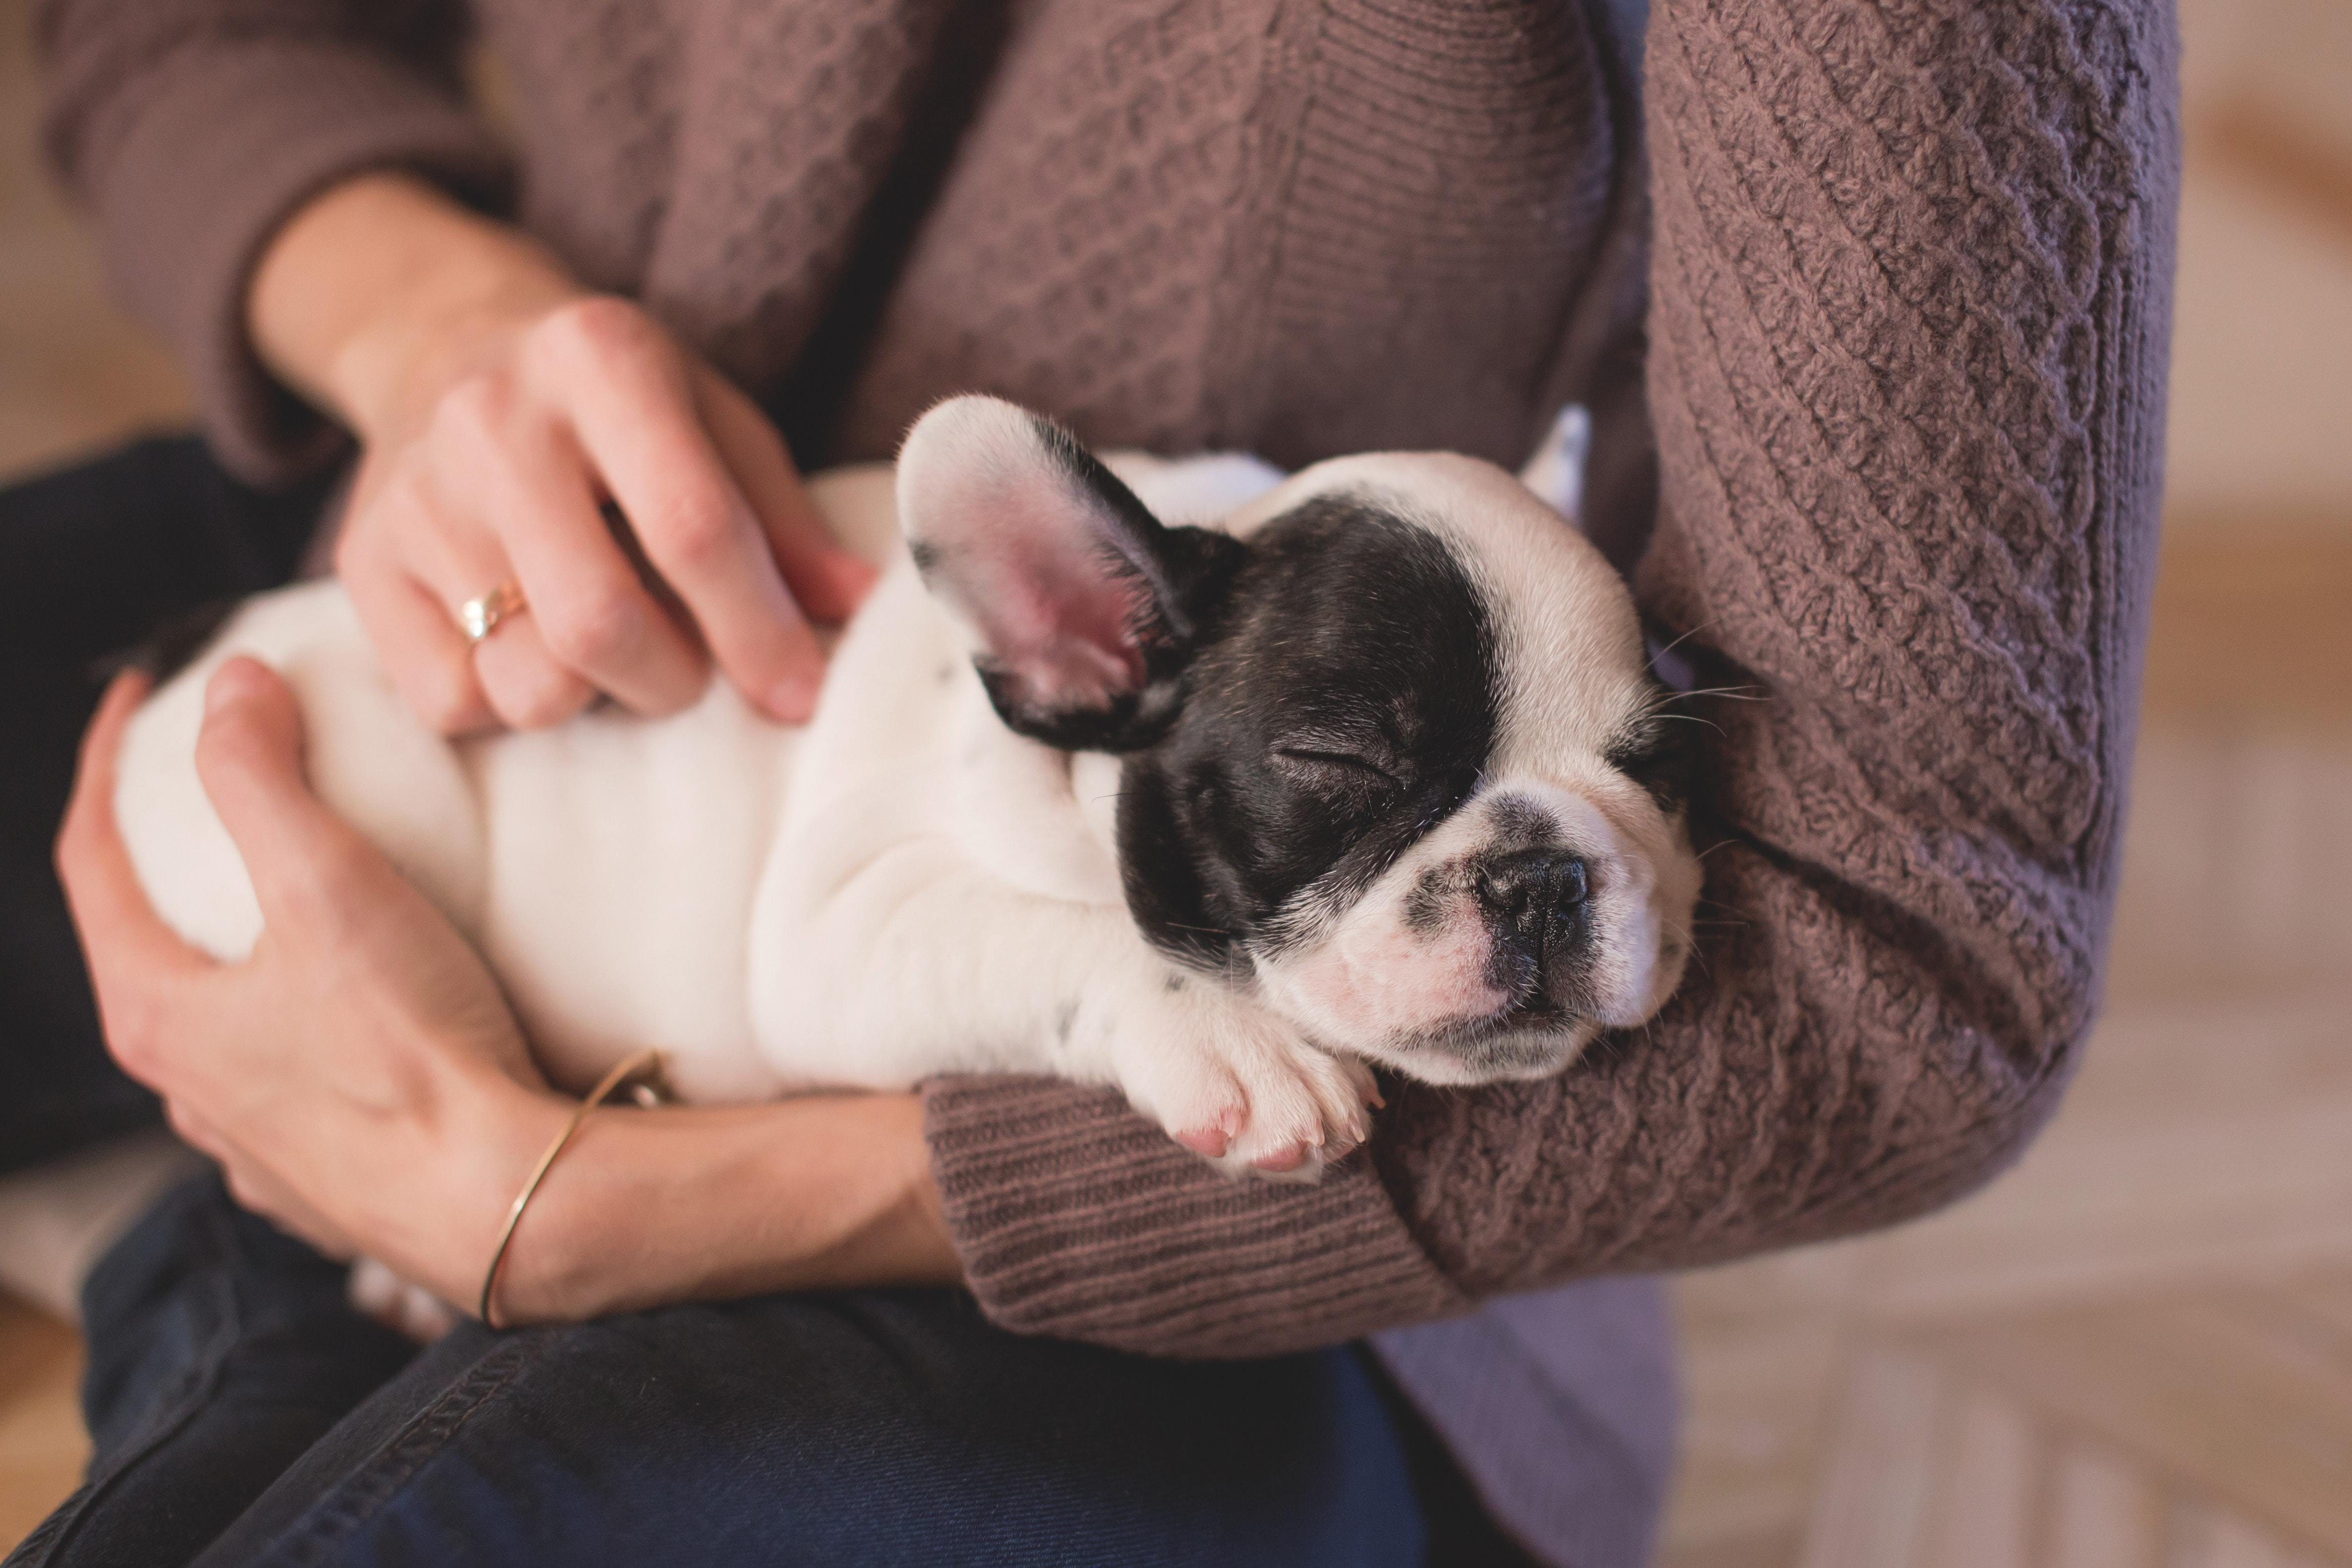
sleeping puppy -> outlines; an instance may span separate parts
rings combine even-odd
[[[1366,1134],[1372,1064],[1429,1083],[1468,1084],[1557,1073],[1598,1033],[1649,1019],[1682,975],[1699,875],[1670,777],[1670,737],[1629,595],[1600,554],[1517,479],[1482,461],[1432,453],[1350,457],[1286,477],[1245,458],[1097,459],[1057,425],[976,395],[940,404],[913,427],[896,468],[838,469],[811,486],[837,532],[887,570],[839,642],[812,723],[775,726],[718,679],[695,708],[656,721],[602,710],[551,731],[446,741],[414,719],[381,672],[342,591],[319,583],[254,599],[136,718],[121,757],[118,814],[137,871],[164,920],[216,957],[242,957],[261,928],[252,889],[193,767],[205,679],[230,654],[254,654],[285,674],[305,710],[313,787],[381,847],[487,955],[551,1080],[579,1089],[637,1047],[661,1046],[673,1088],[688,1100],[741,1100],[818,1087],[906,1088],[934,1073],[1027,1072],[1117,1086],[1181,1143],[1227,1169],[1307,1180]]]

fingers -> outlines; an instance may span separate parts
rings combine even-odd
[[[544,417],[522,416],[498,436],[498,451],[465,461],[461,443],[443,448],[460,455],[457,473],[446,462],[435,479],[446,503],[471,483],[469,500],[493,531],[470,541],[476,559],[458,569],[479,573],[499,565],[508,569],[455,595],[452,605],[510,578],[523,588],[529,613],[510,618],[474,650],[484,684],[503,715],[533,707],[566,718],[600,689],[640,714],[664,714],[687,707],[700,695],[708,677],[699,649],[656,601],[610,531],[596,503],[591,470],[576,441]]]
[[[338,572],[394,684],[412,710],[440,733],[453,736],[488,726],[498,720],[477,673],[472,651],[434,589],[417,582],[399,563],[383,558],[382,534],[352,530],[338,558]]]
[[[781,719],[803,720],[813,711],[824,659],[814,634],[787,589],[764,531],[702,424],[686,362],[647,318],[623,308],[576,313],[572,339],[559,352],[579,356],[597,371],[573,378],[571,405],[580,439],[629,521],[647,558],[682,600],[722,669],[741,691]]]
[[[239,658],[223,663],[206,686],[206,714],[197,742],[196,769],[206,794],[245,863],[268,926],[281,929],[293,922],[309,930],[340,923],[352,910],[369,908],[375,894],[396,892],[399,875],[380,853],[311,794],[304,772],[302,720],[292,693],[280,678],[253,659]]]
[[[383,503],[401,568],[433,606],[490,710],[504,724],[520,729],[549,727],[573,716],[593,700],[597,687],[548,647],[543,616],[565,613],[558,592],[520,573],[503,533],[516,521],[564,510],[566,487],[584,497],[588,479],[575,463],[568,475],[543,456],[550,440],[547,415],[531,410],[509,380],[487,376],[454,390],[436,410],[425,450]],[[522,588],[527,608],[509,615],[482,642],[468,643],[457,625],[459,606],[510,582]]]
[[[697,364],[694,376],[698,405],[713,439],[757,518],[789,590],[805,613],[817,621],[835,625],[847,621],[878,576],[872,565],[838,543],[818,512],[776,429],[742,392],[714,371]]]
[[[147,1018],[156,989],[171,981],[211,967],[157,918],[119,835],[114,812],[116,759],[125,728],[148,692],[144,677],[125,674],[110,686],[84,738],[74,788],[56,847],[56,865],[89,965],[110,1042],[137,1057],[144,1054]]]
[[[489,349],[475,369],[433,395],[429,416],[398,442],[373,453],[341,562],[362,618],[405,699],[445,734],[479,726],[493,716],[519,728],[568,719],[603,691],[641,714],[666,714],[692,703],[704,689],[711,659],[748,698],[781,719],[808,718],[823,679],[824,655],[808,616],[845,620],[874,582],[875,572],[830,539],[773,427],[738,389],[686,353],[639,308],[611,298],[569,301]],[[455,623],[458,605],[512,581],[528,602],[478,644],[467,646]],[[627,521],[621,539],[604,521],[606,497]]]

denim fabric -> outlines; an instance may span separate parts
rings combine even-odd
[[[413,1343],[353,1314],[343,1298],[344,1271],[234,1205],[209,1173],[174,1189],[100,1261],[82,1292],[89,1355],[82,1400],[96,1452],[86,1483],[10,1556],[5,1568],[39,1564],[141,1567],[186,1563],[366,1395],[415,1355]]]
[[[0,1073],[10,1086],[0,1100],[0,1174],[157,1120],[154,1100],[114,1068],[104,1052],[79,948],[51,864],[51,847],[71,781],[79,738],[102,687],[95,668],[195,606],[270,587],[289,578],[326,494],[326,480],[279,494],[253,490],[227,478],[194,437],[147,439],[91,463],[0,489]]]
[[[7,1568],[133,1564],[565,1565],[625,1564],[1328,1564],[1361,1568],[1482,1561],[1475,1552],[1427,1552],[1422,1499],[1444,1463],[1365,1354],[1353,1347],[1256,1363],[1181,1363],[996,1331],[959,1291],[917,1290],[772,1298],[497,1334],[470,1324],[419,1354],[343,1304],[340,1269],[235,1207],[214,1176],[177,1189],[111,1252],[85,1291],[92,1359],[85,1402],[99,1451],[89,1482],[8,1560]]]

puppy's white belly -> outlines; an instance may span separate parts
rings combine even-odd
[[[654,724],[604,710],[554,730],[509,736],[464,752],[484,815],[486,895],[478,942],[504,983],[544,1069],[556,1080],[582,1087],[627,1053],[649,1045],[664,1048],[676,1089],[696,1101],[770,1098],[785,1085],[755,1047],[748,1003],[750,913],[753,889],[772,837],[784,774],[802,736],[757,717],[729,683],[716,679],[696,707]]]
[[[243,608],[206,655],[174,679],[132,720],[121,761],[117,814],[132,862],[161,916],[186,939],[215,956],[235,961],[249,952],[262,921],[241,860],[205,795],[193,763],[205,680],[232,654],[254,655],[284,674],[304,710],[310,782],[324,801],[378,847],[486,954],[551,1079],[577,1089],[643,1045],[665,1047],[680,1092],[698,1100],[767,1098],[782,1085],[753,1044],[749,1010],[746,939],[753,888],[773,836],[784,773],[801,734],[759,719],[724,680],[686,712],[651,723],[602,711],[549,731],[449,742],[415,721],[380,670],[340,586],[320,583],[263,596]]]

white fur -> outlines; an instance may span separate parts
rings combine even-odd
[[[1687,913],[1696,878],[1678,826],[1596,754],[1643,667],[1640,634],[1622,588],[1597,553],[1509,475],[1462,458],[1389,455],[1320,465],[1289,479],[1251,458],[1117,458],[1112,465],[1160,517],[1250,530],[1319,489],[1373,489],[1440,531],[1498,607],[1507,668],[1567,674],[1512,686],[1488,784],[1350,907],[1327,912],[1297,953],[1225,984],[1181,971],[1147,943],[1126,910],[1112,834],[1118,762],[1049,750],[1000,723],[972,667],[971,606],[942,607],[898,545],[891,470],[863,467],[818,477],[811,492],[838,535],[886,571],[838,647],[814,720],[799,729],[763,721],[721,679],[688,711],[651,722],[598,710],[552,731],[445,742],[411,717],[380,670],[341,587],[320,583],[259,597],[133,721],[121,759],[118,810],[133,862],[163,919],[215,956],[241,957],[260,929],[251,888],[192,765],[205,679],[230,654],[258,656],[286,675],[306,711],[313,785],[390,857],[488,957],[552,1080],[581,1089],[629,1051],[658,1045],[687,1099],[738,1101],[815,1087],[903,1088],[935,1073],[1023,1070],[1118,1086],[1173,1133],[1226,1165],[1307,1176],[1365,1132],[1369,1056],[1431,1079],[1459,1075],[1398,1042],[1494,1010],[1475,912],[1454,911],[1434,935],[1407,929],[1402,903],[1421,868],[1475,850],[1505,795],[1544,805],[1591,866],[1607,1007],[1554,1066],[1601,1025],[1645,1018],[1680,975],[1682,947],[1661,958],[1659,932]],[[896,479],[901,495],[959,463],[985,479],[1021,460],[1013,412],[970,399],[924,421]]]
[[[252,654],[287,676],[305,710],[313,785],[430,896],[492,963],[551,1079],[580,1089],[633,1049],[663,1047],[673,1085],[692,1101],[743,1100],[814,1087],[906,1088],[926,1076],[960,1071],[1033,1071],[1118,1085],[1177,1132],[1228,1131],[1230,1169],[1303,1147],[1309,1173],[1325,1148],[1360,1139],[1370,1083],[1361,1066],[1313,1048],[1244,999],[1175,970],[1146,944],[1127,914],[1111,841],[1117,761],[1056,752],[1005,730],[986,700],[961,638],[897,546],[890,470],[870,467],[819,476],[811,492],[838,535],[886,568],[882,582],[837,648],[816,718],[803,730],[763,721],[722,680],[684,713],[651,722],[601,710],[554,730],[445,742],[412,717],[383,675],[340,586],[321,582],[257,597],[132,721],[122,754],[117,807],[132,861],[163,918],[194,943],[226,960],[248,952],[261,922],[248,880],[193,769],[205,680],[229,656]],[[1163,515],[1212,515],[1279,477],[1253,461],[1164,464],[1139,458],[1118,466]]]

